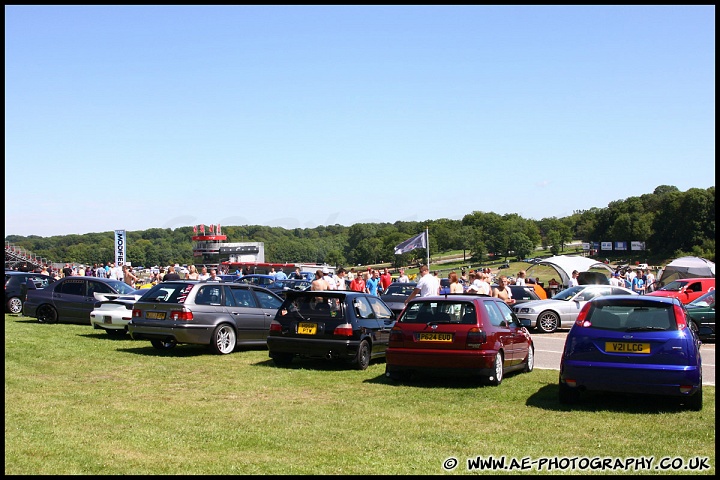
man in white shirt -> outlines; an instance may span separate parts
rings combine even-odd
[[[571,277],[568,281],[568,288],[579,285],[578,279],[579,275],[579,273],[577,270],[573,270]]]
[[[404,302],[407,305],[415,296],[419,295],[422,297],[430,296],[439,294],[440,282],[436,276],[429,274],[429,268],[424,264],[420,269],[419,274],[420,272],[421,277],[413,291]]]
[[[406,275],[405,270],[406,269],[400,268],[399,273],[400,274],[398,279],[397,282],[400,283],[408,283],[409,281],[409,277]]]
[[[337,284],[335,279],[330,275],[330,271],[326,266],[322,271],[323,275],[323,279],[327,283],[328,287],[328,290],[337,290]]]

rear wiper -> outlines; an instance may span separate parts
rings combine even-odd
[[[654,326],[640,326],[636,327],[630,327],[625,330],[629,332],[634,331],[663,331],[667,330],[666,328]]]
[[[426,327],[428,327],[432,325],[449,324],[457,323],[458,322],[446,321],[430,321],[426,323]]]

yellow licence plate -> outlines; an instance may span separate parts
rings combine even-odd
[[[615,342],[606,342],[605,349],[606,352],[621,353],[646,354],[650,354],[650,344],[648,343]]]
[[[151,311],[146,313],[146,318],[151,319],[165,319],[166,313],[164,312],[155,312]]]
[[[299,323],[298,326],[298,334],[305,334],[312,335],[316,334],[317,330],[317,324],[315,323]]]
[[[446,342],[452,342],[453,338],[453,334],[447,333],[419,333],[419,341],[425,341]]]

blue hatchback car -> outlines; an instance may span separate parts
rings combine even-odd
[[[559,381],[559,402],[566,404],[577,402],[582,391],[599,391],[676,397],[679,403],[692,410],[698,411],[702,409],[702,365],[700,351],[701,342],[694,329],[690,328],[686,309],[678,299],[664,297],[612,295],[594,298],[583,307],[567,336],[561,359]]]

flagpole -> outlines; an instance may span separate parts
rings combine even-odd
[[[430,263],[429,246],[430,246],[429,241],[429,230],[427,226],[426,227],[426,249],[427,263],[428,268],[430,267]]]

